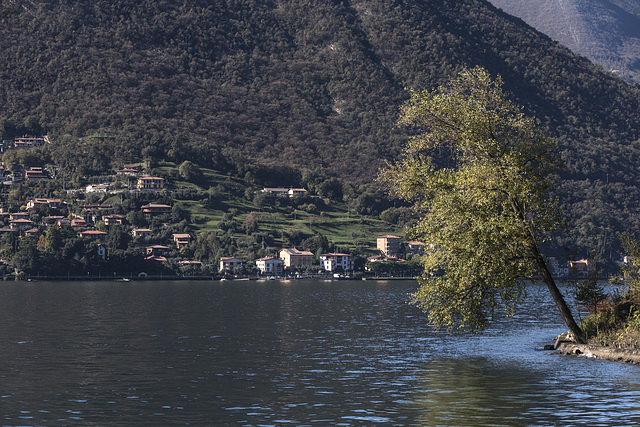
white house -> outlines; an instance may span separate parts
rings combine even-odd
[[[85,192],[90,193],[104,193],[110,190],[111,186],[109,184],[103,183],[101,184],[94,184],[86,186],[85,191]]]
[[[261,259],[256,260],[256,265],[262,274],[267,274],[282,275],[284,268],[284,261],[280,259],[272,257],[259,258]]]
[[[340,253],[329,253],[320,255],[320,263],[322,267],[325,271],[330,271],[332,272],[337,270],[348,271],[353,271],[354,267],[354,263],[350,256],[351,255]]]
[[[290,188],[288,191],[288,193],[289,197],[298,196],[302,196],[306,194],[307,190],[303,188]]]

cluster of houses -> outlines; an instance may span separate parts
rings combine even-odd
[[[31,211],[43,207],[57,210],[64,207],[65,203],[59,199],[34,198],[26,202],[26,211],[16,212],[4,212],[0,208],[0,218],[4,226],[0,227],[0,237],[12,234],[18,236],[37,236],[42,233],[41,226],[49,227],[53,225],[59,228],[67,226],[77,232],[79,237],[94,240],[100,243],[106,241],[109,233],[94,228],[96,223],[101,222],[107,227],[125,224],[125,216],[117,214],[107,213],[113,206],[98,204],[88,204],[83,206],[83,215],[72,214],[68,216],[52,215],[42,217],[39,224],[31,220]],[[151,203],[141,207],[141,211],[148,220],[155,216],[171,213],[172,207],[168,205]],[[162,262],[167,260],[162,256],[172,248],[166,246],[156,245],[142,248],[149,260]],[[191,243],[192,236],[183,232],[179,234],[173,234],[174,247],[178,250]],[[144,228],[135,228],[130,231],[134,238],[146,237],[152,235],[152,230]],[[99,246],[99,255],[106,259],[106,251]]]
[[[8,223],[9,227],[0,228],[0,235],[8,233],[18,233],[21,235],[28,235],[38,231],[37,225],[47,225],[56,224],[59,228],[67,224],[76,231],[81,232],[88,228],[87,218],[94,224],[102,220],[105,226],[122,225],[125,218],[123,215],[113,214],[104,214],[100,212],[110,210],[112,205],[86,204],[82,208],[86,215],[84,216],[73,214],[67,217],[54,215],[48,216],[42,218],[42,224],[36,224],[30,219],[31,215],[30,211],[42,207],[47,207],[56,210],[62,208],[66,203],[59,199],[34,198],[26,202],[26,211],[14,212],[3,212],[0,207],[0,217],[5,224],[8,216]],[[146,219],[150,219],[156,215],[169,214],[173,211],[171,205],[149,203],[140,208]],[[133,230],[134,237],[139,236],[140,230]],[[99,212],[98,214],[89,214],[93,211]]]
[[[90,204],[83,206],[83,214],[57,215],[43,216],[37,225],[31,218],[31,211],[43,207],[55,211],[65,207],[65,202],[59,199],[35,198],[26,202],[26,210],[10,213],[0,211],[0,217],[6,225],[0,228],[0,236],[10,234],[28,236],[37,236],[42,233],[42,226],[71,227],[80,237],[98,242],[98,256],[105,260],[107,255],[104,245],[108,237],[108,231],[96,229],[95,225],[102,222],[106,228],[123,224],[127,221],[123,215],[110,213],[112,205]],[[309,251],[303,251],[293,248],[285,248],[280,250],[277,257],[265,257],[254,261],[261,274],[277,276],[306,269],[314,264],[314,254]],[[185,233],[172,234],[173,242],[171,246],[155,244],[141,247],[147,261],[162,263],[167,261],[166,255],[169,251],[179,250],[192,242],[192,235]],[[401,237],[389,235],[377,236],[377,247],[382,255],[367,258],[370,263],[387,261],[404,262],[401,256]],[[336,274],[348,274],[354,271],[354,260],[350,254],[342,253],[327,253],[319,256],[319,266],[323,271]],[[139,208],[146,218],[151,219],[157,215],[170,214],[173,208],[169,205],[150,203]],[[223,274],[234,272],[243,265],[243,261],[233,257],[224,257],[220,259],[219,272]],[[403,252],[422,254],[424,246],[421,242],[409,242]],[[143,238],[153,235],[152,230],[147,228],[132,228],[131,235],[135,238]],[[198,261],[184,260],[178,263],[196,268],[202,264]],[[156,181],[155,185],[161,185],[162,181]],[[294,194],[287,191],[286,195]]]
[[[278,276],[287,272],[291,272],[299,270],[303,268],[312,266],[314,257],[313,253],[309,251],[301,251],[294,248],[284,248],[279,251],[279,257],[267,257],[261,258],[255,261],[257,267],[261,274],[272,276]],[[329,253],[320,255],[320,265],[323,271],[334,273],[338,272],[347,274],[354,271],[354,264],[350,255],[342,253]],[[220,261],[219,271],[222,273],[230,273],[242,266],[242,260],[231,257],[223,257]]]
[[[261,274],[277,276],[312,266],[314,261],[314,254],[309,251],[301,251],[294,248],[284,248],[279,251],[278,257],[264,257],[255,261],[257,268]],[[377,236],[377,248],[382,255],[367,257],[368,265],[377,262],[406,262],[400,256],[402,252],[400,237],[391,235]],[[350,254],[340,253],[328,253],[319,255],[319,266],[323,272],[338,274],[342,273],[348,274],[354,271],[354,261]],[[224,273],[231,273],[243,266],[243,261],[233,257],[224,257],[220,259],[219,272]],[[424,243],[416,241],[406,243],[405,253],[420,255],[424,254]]]
[[[547,260],[547,265],[553,277],[562,278],[568,277],[581,278],[588,278],[595,270],[595,266],[593,261],[588,259],[572,260],[565,261],[555,257],[549,257]]]

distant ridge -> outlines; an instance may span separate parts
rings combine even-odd
[[[544,0],[540,1],[522,0],[488,0],[493,4],[508,13],[521,18],[529,24],[567,47],[576,53],[584,56],[601,65],[607,70],[615,73],[626,79],[640,83],[640,2],[624,0]]]

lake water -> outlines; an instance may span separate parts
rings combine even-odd
[[[426,326],[423,313],[407,303],[407,294],[415,289],[416,282],[339,281],[195,282],[2,282],[0,292],[0,425],[47,425],[110,426],[126,425],[359,426],[503,426],[554,425],[615,426],[640,425],[640,366],[565,356],[538,349],[566,330],[544,288],[531,288],[528,302],[514,319],[498,319],[481,335],[435,331]]]

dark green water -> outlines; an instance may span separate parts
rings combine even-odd
[[[0,425],[45,425],[112,426],[123,425],[362,426],[492,426],[559,425],[609,426],[640,425],[640,367],[558,355],[537,349],[566,329],[543,288],[532,288],[528,303],[515,318],[497,320],[481,335],[433,331],[425,325],[423,313],[405,303],[416,282],[272,282],[226,282],[63,282],[1,283],[0,297]]]

